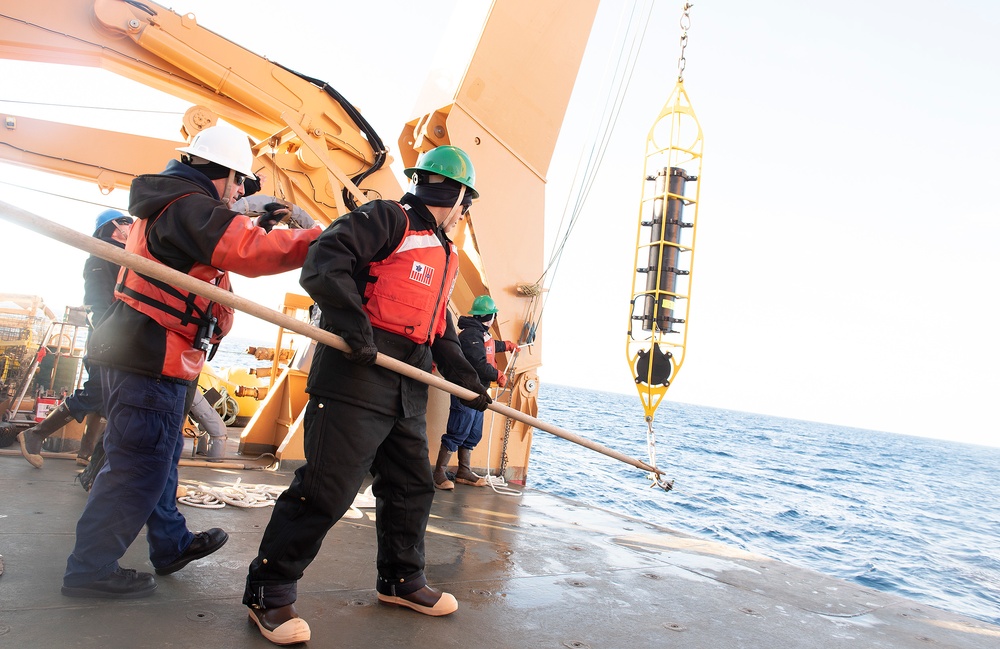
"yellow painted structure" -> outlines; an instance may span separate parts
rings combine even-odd
[[[153,2],[129,3],[118,0],[3,0],[0,15],[0,56],[12,59],[101,67],[192,103],[182,123],[188,137],[221,118],[245,131],[256,143],[254,168],[268,176],[262,191],[298,205],[324,224],[368,199],[399,197],[404,189],[388,165],[392,154],[351,106],[306,79],[200,26],[193,14],[179,14]],[[526,323],[536,320],[528,287],[542,275],[544,195],[546,173],[597,8],[598,0],[505,0],[492,6],[476,49],[452,103],[410,121],[400,131],[397,154],[407,166],[422,152],[447,143],[467,150],[476,167],[480,198],[453,236],[461,254],[460,275],[450,305],[457,314],[466,313],[475,295],[490,294],[503,316],[492,332],[496,338],[519,341]],[[127,187],[135,175],[159,172],[181,143],[4,115],[0,160],[96,182],[104,192]],[[275,384],[267,398],[285,404],[275,410],[267,402],[254,414],[250,444],[269,444],[291,458],[302,445],[282,436],[286,424],[260,419],[290,415],[293,424],[300,396],[274,394],[301,389],[301,381],[287,377]],[[531,428],[499,418],[492,430],[508,443],[493,443],[493,457],[487,458],[485,443],[473,455],[474,467],[504,467],[507,479],[524,480],[530,451]],[[536,331],[532,346],[520,354],[511,381],[512,407],[535,415],[543,347],[541,331]],[[434,457],[447,414],[447,394],[434,392],[427,426]],[[261,427],[273,431],[270,439],[258,432]],[[500,370],[510,360],[500,355]]]

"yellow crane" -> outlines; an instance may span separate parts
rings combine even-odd
[[[0,118],[0,161],[96,182],[104,193],[127,187],[137,174],[158,172],[188,137],[221,119],[245,131],[254,143],[254,169],[267,177],[261,192],[299,205],[324,225],[368,199],[400,197],[403,187],[389,167],[394,158],[411,167],[420,153],[445,143],[462,147],[474,159],[481,198],[453,235],[462,262],[451,305],[455,313],[466,313],[477,295],[489,294],[505,317],[494,326],[494,337],[521,342],[533,297],[523,289],[542,273],[545,182],[558,134],[597,9],[599,0],[505,0],[491,4],[477,46],[451,102],[404,124],[393,140],[381,138],[354,105],[328,83],[268,60],[200,25],[194,13],[180,13],[149,0],[0,0],[0,58],[102,68],[190,102],[177,142],[5,114]],[[301,458],[302,376],[290,374],[276,380],[243,435],[243,449],[276,451],[282,458]],[[510,481],[525,481],[533,432],[531,426],[497,417],[493,430],[500,444],[478,446],[472,460],[475,467],[499,467]],[[507,404],[526,415],[536,415],[544,339],[539,328],[517,360],[499,357],[500,368],[509,372]],[[447,394],[431,397],[428,430],[442,431],[448,415]],[[335,20],[338,8],[333,4],[323,10],[337,29],[372,28]],[[431,435],[430,455],[436,455],[438,435]]]

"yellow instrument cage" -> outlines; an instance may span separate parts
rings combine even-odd
[[[684,362],[693,271],[703,146],[703,133],[682,82],[678,80],[677,84],[654,123],[647,138],[637,233],[632,293],[630,303],[626,354],[645,412],[647,422],[651,422],[655,411]]]

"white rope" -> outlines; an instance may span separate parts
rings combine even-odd
[[[214,486],[199,484],[197,488],[184,487],[184,492],[177,497],[178,502],[189,506],[210,509],[220,509],[228,505],[243,508],[256,508],[272,506],[278,497],[287,487],[261,484],[251,485],[242,485],[239,477],[232,485]]]
[[[276,500],[287,487],[262,484],[250,485],[241,485],[241,477],[232,484],[215,487],[201,484],[196,488],[183,486],[184,492],[177,497],[178,502],[192,507],[208,509],[221,509],[228,505],[243,508],[257,508],[273,506]],[[360,508],[370,508],[375,506],[375,500],[370,486],[366,491],[357,495],[352,505],[343,517],[350,519],[358,519],[366,517]]]
[[[501,475],[492,476],[489,464],[489,459],[491,456],[491,445],[493,437],[493,426],[496,412],[491,410],[491,414],[489,424],[489,433],[487,441],[487,457],[486,464],[487,474],[484,478],[491,489],[499,495],[514,496],[521,496],[523,493],[507,486],[505,478]],[[502,395],[503,390],[497,387],[496,400]]]

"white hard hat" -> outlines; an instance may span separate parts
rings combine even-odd
[[[243,174],[250,178],[256,178],[252,172],[252,165],[254,157],[247,136],[236,128],[217,124],[196,133],[188,145],[177,149],[178,151],[213,162]]]

